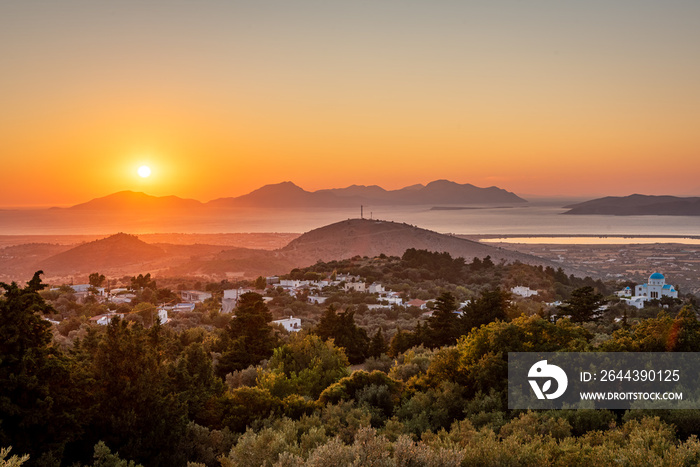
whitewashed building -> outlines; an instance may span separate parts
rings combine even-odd
[[[533,290],[528,287],[521,286],[517,286],[510,289],[511,293],[522,297],[529,298],[529,297],[537,295],[539,293],[535,290]]]
[[[163,308],[157,309],[158,313],[158,318],[160,322],[160,324],[165,324],[169,322],[168,313],[167,309]]]
[[[127,303],[131,303],[131,302],[136,296],[135,294],[127,293],[123,294],[119,294],[111,297],[110,296],[109,301],[116,304]]]
[[[194,303],[180,303],[173,306],[172,309],[173,312],[190,312],[194,311],[196,307]]]
[[[100,315],[90,318],[90,322],[100,325],[109,325],[113,318],[119,318],[123,319],[125,314],[115,313],[108,313],[106,314]]]
[[[306,280],[300,280],[282,279],[284,280],[280,280],[279,285],[280,286],[286,289],[299,288],[299,287],[309,285],[310,281]]]
[[[619,291],[615,292],[615,294],[619,297],[626,297],[631,298],[633,295],[632,289],[628,286],[623,289]]]
[[[89,284],[78,284],[76,285],[69,285],[75,293],[87,293],[91,291],[91,288],[97,291],[97,294],[101,296],[105,295],[105,287],[94,287]]]
[[[345,282],[344,286],[344,290],[345,292],[352,291],[364,293],[368,292],[368,288],[366,283],[364,282]]]
[[[635,296],[637,297],[623,298],[623,299],[626,304],[641,309],[644,307],[646,301],[644,297]]]
[[[272,323],[281,325],[289,332],[297,332],[301,330],[301,318],[293,318],[293,315],[288,318],[277,320],[273,320]]]
[[[413,306],[423,310],[428,308],[427,307],[427,302],[419,299],[414,299],[406,303],[406,306]]]
[[[678,298],[678,293],[672,285],[664,283],[666,282],[664,275],[658,272],[655,272],[650,275],[647,283],[638,285],[635,288],[635,296],[644,297],[648,299],[659,299],[665,296],[673,298]]]
[[[187,291],[181,291],[180,294],[182,301],[196,303],[200,303],[212,297],[212,293],[208,292],[193,290]]]
[[[381,297],[377,300],[381,303],[386,303],[392,305],[403,306],[403,300],[400,293],[396,292],[389,292],[384,296]]]

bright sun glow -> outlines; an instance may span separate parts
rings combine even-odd
[[[146,178],[150,176],[151,175],[151,171],[150,167],[144,165],[138,168],[138,175],[143,178]]]

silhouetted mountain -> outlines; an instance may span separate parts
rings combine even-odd
[[[425,186],[421,184],[415,184],[403,188],[398,191],[401,191],[406,192],[413,191],[417,191],[422,189],[426,187]]]
[[[277,184],[266,185],[245,195],[233,198],[222,198],[211,201],[206,205],[216,207],[257,207],[262,208],[275,207],[329,207],[350,206],[355,204],[345,199],[338,197],[331,193],[317,192],[309,192],[303,189],[291,182],[288,181]]]
[[[383,253],[392,256],[402,256],[407,249],[412,248],[449,253],[454,257],[464,257],[469,263],[475,256],[482,259],[489,255],[495,263],[501,261],[512,262],[519,261],[526,264],[550,266],[557,268],[562,266],[537,257],[431,231],[400,223],[362,219],[353,219],[325,226],[308,232],[293,240],[286,246],[278,250],[268,251],[239,248],[225,250],[211,258],[193,258],[187,262],[172,268],[169,272],[176,275],[193,274],[221,275],[234,273],[249,277],[284,273],[296,267],[304,267],[312,265],[319,261],[341,260],[359,256],[375,257]],[[579,272],[567,269],[567,273]]]
[[[140,192],[126,191],[122,191],[67,208],[73,210],[99,210],[122,211],[147,210],[158,211],[184,211],[199,208],[203,204],[197,200],[180,198],[176,196],[167,196],[159,197],[153,196]]]
[[[417,188],[411,187],[407,190],[398,190],[394,196],[401,202],[396,204],[480,204],[503,203],[523,203],[527,201],[512,193],[497,187],[480,188],[470,184],[460,184],[446,180],[437,180],[430,183],[423,188]]]
[[[141,264],[161,258],[166,254],[161,248],[146,243],[140,240],[136,236],[120,233],[109,237],[80,245],[45,259],[38,262],[35,267],[43,269],[48,276],[56,275],[102,271],[121,268],[126,266]]]
[[[680,216],[700,216],[700,197],[683,198],[672,196],[657,196],[634,194],[626,197],[605,197],[564,207],[571,209],[563,214],[614,215],[622,216],[627,215],[657,215]]]
[[[376,256],[383,253],[392,256],[402,256],[407,249],[412,248],[449,253],[454,257],[463,257],[469,262],[475,257],[482,258],[489,256],[496,262],[503,260],[509,262],[519,261],[527,264],[555,266],[550,262],[537,257],[503,249],[480,243],[412,226],[407,224],[384,221],[361,219],[351,219],[319,228],[303,234],[278,251],[278,256],[286,258],[297,267],[312,265],[318,260],[325,261],[345,259],[357,256]]]
[[[480,188],[470,184],[460,184],[446,180],[438,180],[425,185],[414,185],[397,190],[388,191],[378,186],[363,186],[355,185],[340,189],[328,189],[311,192],[306,191],[291,182],[286,182],[265,186],[246,195],[233,198],[222,198],[209,202],[208,205],[218,207],[349,207],[361,204],[370,205],[411,205],[434,204],[448,205],[467,204],[522,203],[527,202],[513,193],[496,187]]]
[[[314,193],[329,193],[341,197],[353,197],[367,199],[383,199],[389,192],[383,188],[376,185],[367,186],[363,185],[352,185],[345,188],[338,188],[319,190]]]

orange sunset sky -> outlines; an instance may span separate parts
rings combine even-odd
[[[495,185],[524,196],[583,196],[644,194],[700,195],[700,2],[692,0],[562,1],[320,1],[22,1],[0,2],[0,110],[1,206],[70,205],[125,189],[206,200],[244,194],[263,185],[290,180],[308,190],[372,183],[391,189],[442,178],[482,186]],[[140,165],[150,165],[153,175],[142,179],[136,172]]]

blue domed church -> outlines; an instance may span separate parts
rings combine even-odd
[[[635,296],[644,297],[647,299],[659,299],[664,296],[667,296],[673,298],[678,298],[678,291],[671,285],[667,284],[664,275],[655,271],[654,273],[649,276],[648,283],[635,286]]]

